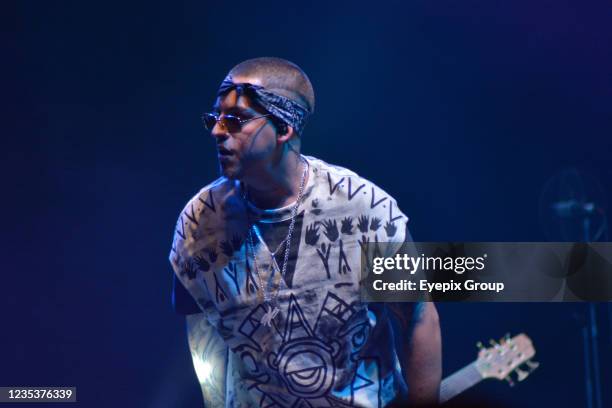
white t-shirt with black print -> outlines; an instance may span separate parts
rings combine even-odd
[[[267,247],[274,250],[286,235],[291,216],[291,206],[272,210],[261,210],[246,201],[239,182],[221,178],[204,188],[188,202],[177,222],[170,258],[176,277],[203,312],[189,317],[205,319],[215,328],[229,347],[225,404],[235,407],[382,407],[407,391],[394,345],[391,325],[383,305],[361,303],[359,287],[362,248],[366,243],[393,242],[388,251],[399,249],[407,235],[407,218],[399,209],[395,200],[380,188],[351,171],[309,156],[302,156],[307,160],[309,176],[295,223],[287,268],[276,292],[271,275],[274,263]],[[263,325],[262,319],[267,310],[262,303],[261,281],[281,309],[269,325]],[[257,271],[247,238],[251,222],[256,222],[263,236],[263,242],[254,237]],[[277,267],[282,269],[284,253],[282,248],[276,256]],[[203,387],[206,379],[199,378]]]

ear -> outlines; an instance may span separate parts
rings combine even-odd
[[[277,134],[277,140],[279,144],[285,143],[292,138],[295,134],[293,127],[292,127],[288,125],[286,127],[286,133],[280,133],[281,131],[280,129]],[[281,130],[285,130],[285,129],[283,129]]]

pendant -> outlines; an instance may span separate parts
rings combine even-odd
[[[280,311],[281,310],[277,307],[272,307],[272,305],[267,305],[267,310],[263,317],[261,318],[261,322],[264,326],[271,327],[273,319],[275,318]]]

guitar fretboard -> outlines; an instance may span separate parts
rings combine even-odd
[[[473,386],[482,380],[482,377],[476,367],[476,361],[459,370],[443,380],[440,387],[439,402],[443,403],[448,400],[467,389]]]

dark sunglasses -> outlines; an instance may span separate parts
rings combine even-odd
[[[202,116],[202,121],[204,126],[208,131],[212,131],[212,130],[217,123],[219,123],[221,127],[230,133],[236,133],[240,132],[243,126],[248,122],[256,119],[265,117],[272,116],[271,114],[267,114],[245,119],[239,117],[234,115],[229,114],[223,115],[221,118],[218,114],[212,113],[204,113]]]

